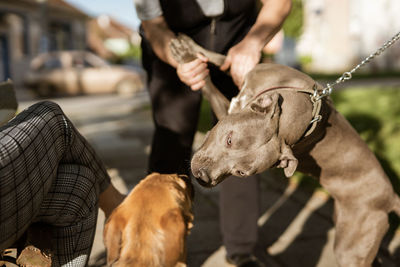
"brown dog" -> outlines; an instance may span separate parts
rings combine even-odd
[[[180,175],[152,173],[140,182],[112,213],[106,223],[104,230],[104,241],[107,251],[107,265],[118,267],[162,267],[185,266],[186,255],[185,244],[186,236],[192,225],[193,216],[192,211],[192,187],[189,177]]]
[[[246,177],[273,167],[283,168],[285,175],[289,177],[297,170],[316,177],[335,200],[335,217],[336,232],[334,249],[339,266],[346,267],[370,267],[375,257],[381,241],[388,228],[388,212],[396,212],[400,217],[400,199],[393,190],[392,185],[375,156],[358,134],[342,115],[338,113],[329,97],[323,97],[323,88],[307,75],[289,67],[275,64],[259,64],[246,76],[240,92],[231,102],[228,110],[222,110],[218,115],[219,121],[209,133],[200,149],[194,155],[191,162],[192,172],[203,186],[215,186],[230,175]],[[199,47],[189,37],[181,36],[171,44],[172,51],[178,62],[186,62],[190,53],[192,57],[201,52],[217,65],[222,61],[220,55],[214,59],[214,54]],[[211,97],[216,98],[210,103],[220,103],[216,106],[225,106],[226,99],[221,99],[220,95],[210,93]],[[207,90],[217,90],[212,84],[207,84]]]

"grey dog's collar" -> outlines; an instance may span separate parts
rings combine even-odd
[[[305,137],[311,134],[315,129],[317,125],[317,123],[321,121],[322,119],[322,115],[320,114],[322,102],[322,98],[320,97],[316,97],[318,90],[318,85],[316,84],[315,83],[312,90],[303,91],[310,94],[310,99],[313,104],[313,109],[312,114],[313,118],[310,122],[310,126],[309,128],[304,135],[304,137]]]
[[[322,102],[322,98],[320,97],[315,97],[319,91],[318,88],[318,84],[314,84],[313,88],[311,89],[306,89],[298,87],[288,86],[281,86],[271,87],[263,90],[255,96],[252,98],[255,99],[267,92],[275,90],[288,90],[298,92],[306,93],[310,95],[310,102],[311,100],[313,106],[312,115],[312,120],[310,121],[310,125],[307,129],[303,136],[303,138],[308,136],[314,131],[317,126],[318,122],[322,121],[322,115],[320,114]]]

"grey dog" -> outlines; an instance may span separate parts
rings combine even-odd
[[[230,175],[247,177],[273,167],[283,168],[286,176],[290,177],[297,170],[317,178],[334,199],[335,207],[334,217],[336,232],[334,250],[339,266],[346,267],[369,267],[375,258],[382,239],[388,228],[388,213],[394,211],[400,216],[400,201],[376,157],[345,118],[337,111],[329,97],[320,97],[323,87],[306,74],[286,66],[274,64],[259,64],[247,75],[239,93],[230,103],[215,87],[209,78],[203,90],[219,120],[208,134],[203,144],[194,155],[191,162],[191,169],[200,184],[209,187],[215,186]],[[220,66],[225,57],[206,50],[196,44],[188,36],[180,35],[171,42],[171,51],[177,61],[183,63],[194,59],[197,53],[203,53],[213,63]]]

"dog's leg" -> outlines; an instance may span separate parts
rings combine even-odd
[[[377,254],[381,242],[389,227],[387,212],[380,210],[375,210],[371,211],[371,208],[362,207],[360,208],[342,207],[335,210],[339,212],[336,215],[336,230],[335,245],[334,249],[337,260],[340,267],[371,267],[373,261]]]
[[[220,119],[226,115],[229,107],[229,101],[214,85],[208,75],[205,79],[205,85],[201,89],[205,98],[209,101],[212,108],[214,112],[218,119]],[[171,52],[175,59],[179,63],[186,63],[196,59],[196,51],[193,51],[191,45],[180,39],[176,38],[171,41],[170,46]]]

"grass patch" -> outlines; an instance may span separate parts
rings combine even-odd
[[[399,193],[400,171],[400,107],[399,103],[400,97],[400,88],[392,87],[380,87],[368,88],[356,87],[349,90],[342,91],[333,95],[334,102],[337,108],[350,122],[377,157],[394,185],[397,192]]]

